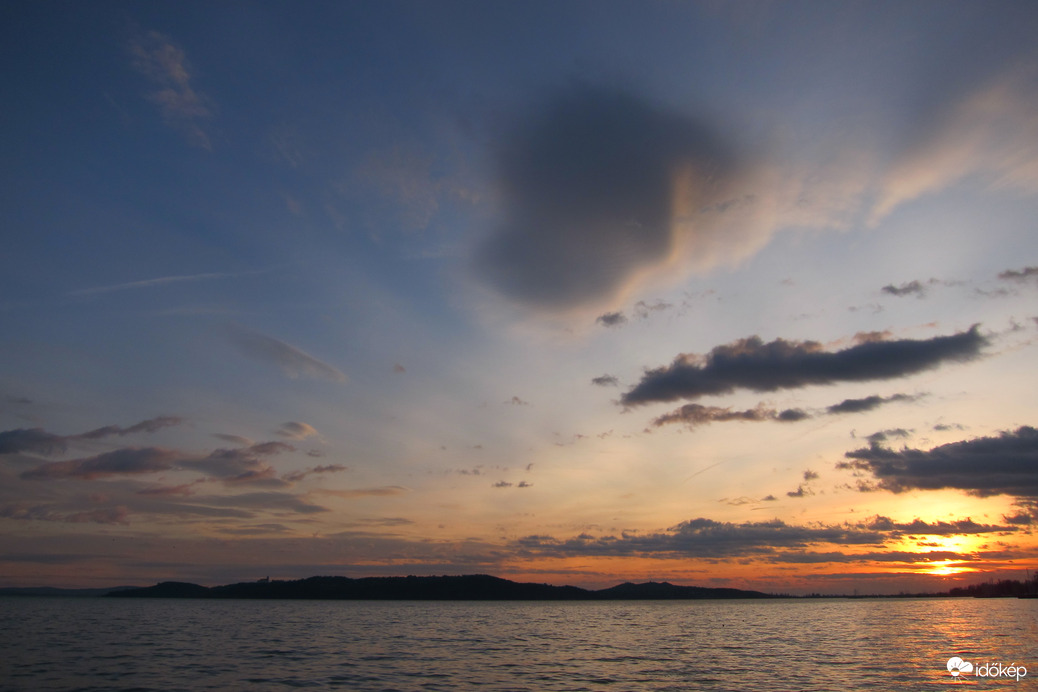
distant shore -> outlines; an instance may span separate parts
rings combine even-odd
[[[100,597],[137,598],[355,600],[566,601],[756,599],[822,598],[915,598],[938,597],[1026,597],[1034,591],[1033,584],[1013,581],[990,582],[952,589],[948,592],[887,595],[830,595],[814,594],[799,596],[738,589],[675,585],[665,582],[626,583],[600,590],[591,590],[578,587],[516,582],[488,575],[462,575],[458,576],[424,576],[351,578],[339,576],[318,576],[296,580],[262,580],[210,587],[185,582],[167,581],[148,587],[121,586],[104,589],[60,589],[45,587],[0,588],[0,596]]]

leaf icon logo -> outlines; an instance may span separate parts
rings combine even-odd
[[[973,664],[958,657],[952,657],[947,662],[947,669],[953,677],[958,677],[960,674],[973,672]]]

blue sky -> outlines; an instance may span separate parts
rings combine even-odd
[[[644,578],[778,590],[927,589],[1035,568],[1038,479],[1033,341],[1038,324],[1038,52],[1033,46],[1038,14],[1028,3],[617,3],[22,3],[2,10],[3,91],[0,307],[0,556],[5,583],[80,586],[179,579],[211,584],[270,576],[480,573],[587,586]]]

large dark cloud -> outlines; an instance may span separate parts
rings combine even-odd
[[[899,523],[886,516],[878,515],[860,524],[861,528],[890,532],[892,536],[897,537],[904,535],[935,535],[940,536],[963,535],[975,535],[989,533],[1008,533],[1018,531],[1018,527],[983,524],[979,524],[968,518],[949,522],[939,521],[928,523],[917,518],[913,522]]]
[[[770,562],[923,561],[976,558],[957,554],[875,550],[867,552],[804,552],[808,548],[824,545],[880,547],[900,542],[904,537],[997,534],[1003,535],[1020,531],[1019,527],[979,524],[969,519],[928,523],[919,519],[901,524],[885,516],[875,516],[853,524],[790,525],[776,518],[770,521],[734,523],[698,518],[683,522],[664,531],[642,534],[624,532],[619,536],[593,536],[584,534],[568,539],[539,535],[527,536],[516,541],[515,548],[523,555],[560,557],[579,556],[637,556],[665,559],[692,557],[712,559],[741,558],[763,558]]]
[[[647,371],[641,381],[621,398],[621,403],[628,406],[731,393],[737,389],[765,392],[845,381],[861,381],[897,378],[932,368],[949,361],[965,361],[977,357],[987,341],[975,326],[968,331],[922,340],[869,341],[835,352],[825,351],[820,343],[811,341],[798,342],[779,339],[766,343],[756,336],[716,347],[704,358],[684,354],[677,357],[671,365]]]
[[[675,176],[685,170],[690,185],[705,189],[732,170],[734,158],[713,132],[690,118],[664,110],[636,96],[612,90],[582,86],[558,94],[512,133],[498,152],[497,165],[505,220],[477,249],[475,260],[477,274],[504,295],[525,304],[553,308],[566,307],[610,297],[637,271],[668,258],[675,242],[673,227]]]
[[[874,478],[878,488],[898,493],[915,489],[960,489],[977,496],[1006,495],[1027,498],[1038,498],[1038,429],[1024,426],[1015,431],[946,444],[926,450],[908,448],[893,450],[876,444],[846,453],[847,461],[838,463],[837,468],[869,472]]]
[[[804,548],[811,545],[833,543],[845,545],[880,545],[886,541],[885,532],[861,527],[833,525],[807,526],[789,525],[777,519],[763,522],[745,522],[740,524],[697,518],[680,523],[664,532],[644,534],[625,533],[621,536],[594,537],[584,534],[568,540],[561,540],[548,536],[529,536],[519,539],[517,547],[526,554],[562,556],[581,555],[639,555],[658,558],[691,557],[721,558],[773,553],[778,549]]]

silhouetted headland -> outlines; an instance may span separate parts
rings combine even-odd
[[[683,586],[653,582],[638,584],[627,583],[601,590],[588,590],[577,587],[515,582],[487,575],[465,575],[461,576],[427,576],[351,578],[343,577],[314,577],[291,581],[265,580],[212,587],[180,582],[164,582],[151,587],[121,590],[107,594],[112,597],[133,598],[204,598],[370,600],[556,600],[629,600],[778,598],[761,592],[736,589]]]

